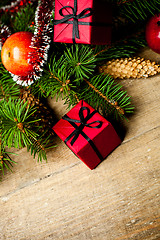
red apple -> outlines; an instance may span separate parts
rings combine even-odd
[[[17,32],[8,37],[4,44],[2,48],[1,55],[2,62],[6,69],[10,72],[16,75],[22,76],[26,76],[32,71],[33,67],[29,62],[28,55],[31,50],[30,48],[31,40],[33,34],[29,32]]]
[[[151,18],[148,22],[146,26],[146,40],[148,45],[151,49],[157,53],[160,53],[160,13],[158,14],[157,14],[152,17]]]

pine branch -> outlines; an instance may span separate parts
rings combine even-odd
[[[58,100],[59,97],[66,100],[65,103],[72,105],[76,104],[80,99],[88,100],[89,95],[89,99],[94,99],[95,104],[97,109],[99,103],[102,108],[105,115],[108,111],[112,114],[124,118],[124,115],[133,112],[133,107],[131,106],[130,97],[128,97],[126,91],[121,90],[122,86],[118,84],[116,85],[113,79],[109,76],[105,76],[99,75],[94,77],[90,72],[88,74],[89,80],[86,78],[82,78],[83,74],[82,73],[83,70],[78,67],[75,72],[72,63],[76,59],[80,56],[81,48],[80,46],[80,51],[78,51],[79,45],[76,48],[76,56],[74,59],[74,54],[71,54],[69,60],[66,58],[66,54],[56,61],[56,57],[52,58],[52,59],[49,65],[49,71],[46,71],[46,74],[38,82],[37,88],[39,87],[40,91],[43,91],[43,93],[46,93],[47,97],[50,96],[54,97],[56,95]],[[88,57],[95,60],[95,56],[93,56],[94,51],[92,51],[92,56]],[[88,48],[84,47],[88,50]],[[81,78],[79,77],[81,74]],[[101,100],[103,103],[102,105]]]
[[[48,65],[48,69],[43,72],[45,72],[39,81],[38,81],[33,85],[34,87],[35,93],[40,94],[38,95],[47,97],[49,96],[53,97],[56,96],[56,101],[60,98],[70,102],[70,105],[73,104],[77,103],[78,95],[77,97],[76,91],[76,87],[70,79],[71,75],[71,71],[67,71],[67,67],[66,65],[64,56],[63,56],[58,60],[57,61],[56,57],[51,58],[51,59]],[[78,81],[76,78],[74,82]]]
[[[13,21],[12,19],[12,24],[13,30],[14,32],[27,31],[33,31],[34,29],[33,30],[34,20],[34,14],[35,10],[32,4],[28,4],[26,7],[21,9],[21,11],[18,11],[15,15]]]
[[[67,48],[65,52],[64,51],[65,58],[65,62],[67,66],[67,70],[69,71],[71,75],[74,75],[76,79],[90,78],[88,77],[93,73],[96,66],[96,62],[95,57],[93,54],[93,51],[90,46],[84,45],[80,45],[80,47],[77,43],[76,45],[72,45],[71,48]]]
[[[28,102],[24,103],[20,100],[10,98],[7,102],[4,98],[0,103],[0,115],[1,121],[2,137],[4,145],[8,147],[9,148],[13,147],[17,148],[21,148],[27,146],[27,145],[32,143],[32,139],[37,139],[35,138],[39,136],[37,132],[38,128],[33,124],[38,121],[40,120],[38,119],[34,120],[33,115],[35,113],[36,109],[32,107],[27,107],[27,103]],[[33,126],[36,131],[32,130]]]
[[[27,151],[30,151],[34,158],[36,157],[37,154],[38,160],[39,161],[43,162],[41,161],[43,160],[47,161],[46,150],[51,149],[49,148],[57,147],[52,145],[51,144],[53,135],[49,132],[51,131],[47,131],[45,132],[40,136],[39,137],[37,141],[37,139],[32,142],[33,143],[27,146]]]
[[[116,118],[116,119],[120,117],[122,119],[127,117],[125,115],[132,113],[134,108],[131,103],[130,97],[128,96],[126,91],[122,90],[122,86],[120,84],[116,84],[114,80],[109,75],[105,75],[101,74],[91,78],[90,80],[85,80],[88,86],[83,92],[83,99],[87,100],[95,109],[99,109],[100,108],[105,116],[107,115],[111,115]]]
[[[16,162],[12,160],[9,154],[14,154],[12,153],[9,152],[9,153],[4,150],[3,150],[1,155],[0,156],[0,172],[1,170],[4,176],[4,173],[5,169],[6,169],[12,172],[13,163],[14,164],[16,164]]]
[[[10,96],[15,97],[19,96],[20,92],[19,84],[18,86],[13,80],[10,73],[5,69],[1,61],[0,64],[0,98],[8,98]]]
[[[2,128],[0,131],[0,172],[1,170],[4,176],[4,170],[6,169],[12,171],[13,163],[16,164],[16,162],[11,159],[10,154],[12,154],[17,155],[14,153],[7,152],[6,153],[5,148],[3,144],[2,137]]]
[[[135,23],[141,21],[145,21],[147,20],[149,16],[151,16],[155,14],[155,12],[159,12],[160,10],[160,1],[158,0],[140,0],[142,1],[137,0],[127,1],[123,0],[125,1],[119,1],[118,3],[120,14],[126,18],[130,21],[134,22]]]
[[[31,150],[31,155],[38,156],[38,160],[42,161],[42,159],[47,160],[46,154],[46,150],[49,148],[54,147],[53,144],[50,144],[51,138],[53,141],[53,136],[50,130],[50,126],[46,131],[43,131],[43,125],[42,127],[43,122],[41,122],[41,125],[37,124],[41,119],[37,119],[36,111],[37,111],[36,107],[32,107],[28,105],[28,101],[24,103],[22,100],[14,100],[10,98],[8,101],[4,100],[1,101],[0,109],[1,129],[1,136],[3,140],[3,144],[9,148],[13,147],[16,148],[20,148],[27,147],[27,151]]]

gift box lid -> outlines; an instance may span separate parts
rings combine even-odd
[[[83,134],[80,133],[73,144],[71,143],[73,138],[75,137],[76,131],[78,127],[82,128],[83,133],[93,140],[96,136],[108,126],[110,125],[110,122],[109,122],[88,104],[84,101],[82,100],[74,107],[60,120],[53,126],[53,129],[60,138],[64,141],[66,141],[69,136],[74,135],[67,141],[67,145],[72,149],[74,148],[74,152],[78,152],[88,144],[86,143],[88,143]],[[83,127],[83,125],[84,125],[76,120],[81,121],[83,117],[85,119],[88,118],[90,119],[87,120],[86,125],[88,126]],[[62,119],[65,118],[72,119],[70,120],[74,122],[69,122],[68,120]],[[93,117],[89,118],[89,113]]]

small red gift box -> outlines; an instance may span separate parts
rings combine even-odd
[[[112,25],[111,6],[104,0],[67,0],[69,1],[63,0],[55,0],[55,10],[54,33],[54,42],[77,43],[88,44],[105,45],[110,44],[111,40],[111,23]]]
[[[82,100],[65,115],[54,125],[53,129],[55,132],[67,145],[90,169],[94,169],[99,163],[121,143],[121,141],[119,137],[110,122],[109,122],[88,104]]]

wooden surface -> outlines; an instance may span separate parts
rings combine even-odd
[[[14,157],[18,163],[13,169],[14,173],[8,173],[3,176],[0,185],[0,239],[15,240],[57,240],[61,239],[70,240],[141,240],[156,240],[160,239],[160,170],[159,166],[160,160],[160,75],[149,79],[131,80],[127,80],[122,82],[130,95],[136,108],[135,113],[125,125],[124,129],[125,135],[123,143],[94,170],[88,169],[66,146],[63,142],[57,138],[58,146],[48,153],[48,163],[37,163],[25,149],[17,151],[19,157]],[[52,99],[49,103],[57,114],[59,118],[66,112],[63,102],[54,103]],[[149,50],[146,50],[143,55],[150,59],[160,60],[160,57]]]

